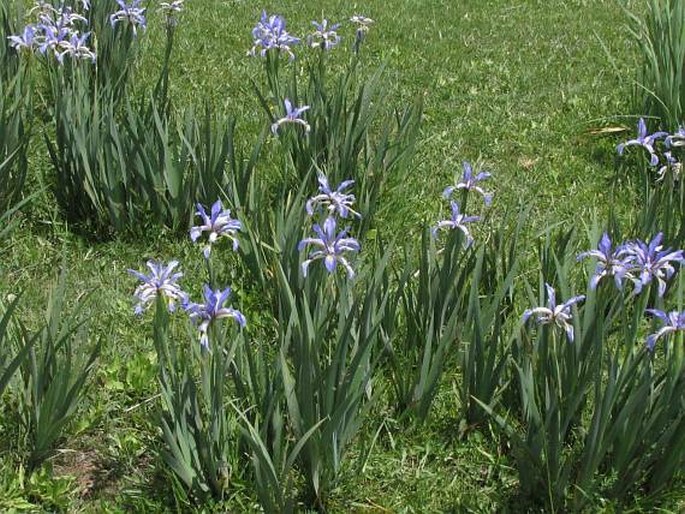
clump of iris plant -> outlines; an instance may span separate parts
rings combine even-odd
[[[312,20],[312,23],[316,29],[314,33],[308,36],[307,41],[309,46],[313,48],[320,48],[323,50],[329,50],[338,45],[341,39],[337,32],[337,30],[341,24],[333,24],[329,26],[327,19],[323,19],[321,23]]]
[[[291,60],[295,57],[291,47],[299,43],[300,39],[290,35],[286,30],[286,25],[285,21],[281,16],[275,15],[268,16],[266,11],[262,11],[261,19],[257,24],[252,31],[254,41],[252,49],[247,54],[255,56],[259,48],[259,56],[265,57],[268,51],[273,50],[282,51],[288,54]]]
[[[432,231],[433,235],[437,236],[438,231],[442,229],[459,230],[464,234],[464,246],[467,247],[474,241],[466,224],[481,220],[480,216],[470,216],[460,213],[459,203],[451,200],[451,215],[450,219],[439,221]]]
[[[115,0],[119,6],[121,8],[110,16],[110,22],[113,27],[122,22],[126,23],[130,25],[134,34],[137,34],[137,29],[140,28],[144,30],[146,29],[146,19],[145,14],[146,8],[140,7],[142,0],[131,0],[128,2],[125,0]]]
[[[650,352],[654,351],[657,341],[663,337],[667,337],[668,335],[676,332],[685,330],[685,312],[672,311],[668,313],[657,309],[647,309],[647,312],[661,320],[664,324],[657,332],[648,336],[646,342],[646,346]]]
[[[246,318],[241,312],[231,307],[225,305],[231,294],[231,288],[213,290],[209,285],[205,284],[203,290],[204,303],[197,303],[187,302],[184,307],[190,318],[196,325],[200,335],[200,343],[203,348],[209,349],[209,327],[218,320],[227,318],[235,320],[242,329],[246,326]]]
[[[476,174],[474,174],[471,164],[465,160],[463,163],[463,174],[461,180],[454,185],[448,187],[443,191],[443,195],[446,199],[450,199],[451,195],[457,190],[474,191],[482,196],[487,207],[492,204],[493,193],[484,191],[484,189],[477,184],[491,177],[491,173],[484,171],[480,171]]]
[[[584,295],[575,296],[561,304],[557,305],[555,291],[552,286],[546,283],[545,286],[548,298],[546,307],[538,307],[525,310],[523,316],[523,322],[526,323],[533,315],[538,325],[555,325],[565,331],[568,342],[574,342],[574,328],[571,322],[572,320],[571,307],[585,299]]]
[[[186,302],[187,296],[182,290],[178,284],[178,280],[184,275],[180,272],[173,272],[178,265],[178,261],[172,261],[165,265],[160,262],[149,260],[146,265],[151,270],[149,275],[130,269],[128,271],[142,282],[133,293],[138,302],[135,307],[134,311],[136,315],[141,315],[158,296],[165,298],[169,312],[174,312],[176,307],[176,301],[182,304]]]
[[[271,126],[271,130],[274,135],[278,134],[280,127],[284,124],[299,124],[304,128],[305,133],[309,133],[311,129],[310,125],[302,117],[303,113],[309,110],[310,106],[294,107],[289,99],[284,99],[285,116],[275,121]]]
[[[208,215],[204,206],[198,203],[196,215],[202,219],[202,223],[191,228],[190,233],[190,237],[193,242],[196,242],[204,232],[208,232],[208,242],[202,251],[204,256],[207,260],[210,255],[212,245],[221,237],[225,237],[232,241],[233,250],[236,251],[240,245],[237,238],[237,232],[242,229],[242,225],[240,221],[231,217],[231,213],[229,209],[224,209],[221,200],[217,200],[212,206]]]

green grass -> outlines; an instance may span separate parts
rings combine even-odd
[[[314,18],[344,19],[358,12],[377,20],[367,41],[366,70],[385,64],[389,104],[399,105],[421,95],[426,115],[409,179],[395,184],[385,197],[382,231],[420,235],[422,221],[434,221],[441,210],[440,192],[461,170],[461,160],[479,161],[495,175],[489,187],[496,189],[494,219],[522,204],[532,207],[527,229],[529,237],[553,223],[582,227],[613,206],[619,213],[630,213],[635,199],[629,180],[616,180],[615,138],[590,136],[589,129],[628,122],[617,117],[628,113],[637,62],[618,2],[598,0],[481,1],[421,0],[374,0],[358,4],[333,0],[305,5],[291,0],[260,5],[242,0],[189,0],[178,29],[172,72],[172,96],[177,107],[207,99],[237,116],[244,143],[251,141],[264,119],[249,81],[261,72],[260,63],[245,56],[251,44],[250,31],[262,8],[286,16],[291,33],[302,34]],[[93,242],[72,234],[60,220],[49,195],[44,195],[7,242],[0,243],[0,295],[26,291],[22,306],[29,324],[38,322],[35,310],[45,303],[46,287],[62,262],[68,263],[70,299],[92,291],[90,309],[94,334],[106,337],[103,353],[73,438],[63,441],[63,449],[47,466],[52,469],[16,495],[1,485],[17,468],[15,461],[0,462],[0,508],[7,508],[12,497],[74,512],[157,512],[174,509],[171,483],[154,451],[161,444],[154,417],[156,412],[154,355],[149,322],[133,318],[131,295],[135,283],[125,270],[140,267],[149,258],[181,260],[188,284],[199,284],[204,269],[201,255],[188,241],[172,241],[163,233],[149,233],[145,240]],[[479,433],[462,442],[458,437],[453,374],[448,373],[426,428],[412,431],[394,421],[390,410],[382,405],[369,420],[339,487],[331,499],[332,512],[455,512],[520,511],[527,508],[516,499],[516,474],[502,447]],[[139,74],[149,76],[162,57],[161,30],[151,21]],[[255,500],[242,487],[217,511],[254,509]],[[47,166],[38,126],[31,158],[33,181]],[[667,512],[685,509],[685,483],[659,501]],[[637,498],[627,502],[639,511],[656,507]],[[614,511],[597,498],[592,510]],[[246,287],[238,282],[231,285],[240,292]]]

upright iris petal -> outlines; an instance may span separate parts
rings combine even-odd
[[[536,316],[536,322],[541,325],[548,324],[552,324],[562,328],[565,332],[569,342],[574,342],[574,329],[572,323],[571,307],[585,299],[584,295],[575,296],[564,303],[557,305],[555,291],[551,285],[545,283],[548,299],[546,307],[538,307],[524,311],[523,318],[524,323],[528,321],[532,316]]]
[[[208,243],[203,250],[204,258],[209,258],[211,250],[211,246],[217,241],[219,237],[225,237],[231,240],[234,252],[238,249],[239,243],[237,237],[237,232],[242,229],[242,225],[239,220],[231,218],[231,214],[229,209],[224,209],[221,201],[217,200],[212,206],[209,216],[207,213],[204,206],[198,202],[196,215],[202,218],[202,224],[192,227],[190,231],[190,238],[195,243],[204,232],[209,232]]]
[[[177,282],[184,274],[172,271],[178,266],[178,261],[172,261],[165,265],[160,262],[149,260],[146,264],[151,273],[147,275],[134,270],[127,270],[142,282],[135,290],[134,295],[138,302],[135,308],[135,312],[138,316],[160,295],[164,297],[167,301],[169,311],[173,313],[177,301],[182,303],[186,300],[187,296],[181,289]]]
[[[325,220],[323,227],[317,224],[312,227],[318,237],[312,237],[303,239],[298,245],[298,251],[301,251],[308,246],[313,246],[318,249],[312,250],[302,265],[303,276],[307,276],[309,265],[316,260],[323,259],[327,272],[332,273],[336,270],[337,264],[341,264],[347,272],[348,278],[353,278],[355,274],[349,262],[345,256],[345,252],[359,252],[360,248],[359,242],[355,239],[347,236],[347,230],[336,233],[336,222],[334,217],[330,216]]]

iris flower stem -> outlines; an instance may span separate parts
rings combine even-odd
[[[273,51],[272,49],[266,52],[265,68],[266,74],[269,84],[269,88],[273,96],[280,101],[281,97],[280,84],[280,65],[280,50]]]
[[[206,259],[203,260],[205,260],[208,276],[208,282],[210,286],[213,290],[217,288],[218,286],[216,279],[215,273],[213,267],[211,263],[211,255],[210,253],[210,258]]]

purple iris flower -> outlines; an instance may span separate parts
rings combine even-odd
[[[464,246],[467,247],[474,241],[466,225],[468,223],[481,220],[479,216],[467,216],[460,213],[458,202],[450,201],[452,214],[450,219],[448,220],[439,221],[432,231],[434,236],[436,236],[439,229],[458,229],[462,231],[465,237]]]
[[[14,48],[18,51],[27,50],[32,51],[36,44],[36,26],[32,25],[25,26],[22,35],[12,35],[7,38],[10,42],[10,46]]]
[[[334,191],[330,186],[327,177],[323,174],[319,174],[318,178],[320,194],[314,196],[306,202],[305,209],[308,215],[312,216],[318,206],[322,206],[327,210],[329,215],[337,214],[342,218],[347,218],[350,213],[356,217],[361,218],[361,214],[352,209],[355,199],[355,195],[343,192],[354,184],[354,180],[344,180]]]
[[[674,178],[678,179],[682,168],[682,163],[676,159],[673,155],[671,151],[664,152],[664,157],[666,158],[666,162],[658,171],[658,177],[657,181],[662,181],[666,176],[669,170],[670,170]]]
[[[74,29],[74,22],[80,22],[86,24],[88,23],[87,19],[83,16],[77,13],[73,12],[72,7],[62,4],[59,9],[46,2],[40,2],[32,11],[39,9],[38,19],[41,25],[48,26],[52,26],[59,30],[66,28],[69,29]]]
[[[357,25],[358,29],[364,32],[367,32],[372,24],[375,23],[373,19],[366,17],[362,15],[355,15],[350,18],[351,22]]]
[[[291,102],[288,98],[284,99],[285,116],[274,122],[271,126],[271,130],[274,135],[278,135],[277,134],[281,125],[287,123],[294,123],[302,125],[304,128],[306,133],[309,133],[311,129],[310,125],[303,119],[301,117],[304,112],[310,109],[310,106],[293,107]]]
[[[659,160],[655,152],[654,145],[657,139],[665,137],[669,135],[667,132],[660,131],[652,134],[647,134],[647,130],[645,122],[643,118],[640,118],[638,122],[638,131],[637,138],[622,143],[617,146],[617,151],[619,155],[623,155],[625,147],[634,145],[642,147],[648,151],[650,155],[650,165],[655,166],[658,164]]]
[[[160,11],[168,15],[173,15],[173,14],[182,12],[184,7],[184,0],[174,0],[170,2],[160,2]]]
[[[374,23],[373,19],[360,15],[355,15],[350,18],[351,22],[357,25],[357,27],[354,45],[354,52],[358,54],[361,44],[365,37],[367,32],[369,31],[370,25]]]
[[[654,350],[657,340],[675,332],[685,330],[685,312],[672,311],[668,313],[657,309],[648,309],[645,311],[662,320],[665,324],[657,332],[648,336],[646,342],[647,347],[650,352]]]
[[[581,260],[588,257],[595,257],[597,261],[594,275],[590,278],[590,287],[593,291],[603,277],[612,276],[618,289],[622,289],[624,279],[628,273],[633,257],[629,256],[622,256],[622,246],[612,251],[612,243],[608,234],[604,233],[598,244],[597,249],[584,252],[578,255],[577,259]]]
[[[287,53],[292,61],[295,56],[290,47],[301,42],[298,38],[292,36],[285,30],[286,26],[285,20],[281,16],[275,15],[267,16],[266,11],[262,11],[261,19],[253,29],[252,33],[254,40],[254,44],[249,53],[251,55],[256,55],[257,48],[261,46],[260,54],[263,58],[269,50],[274,49],[281,50]]]
[[[302,264],[302,273],[306,278],[309,266],[314,260],[323,259],[325,267],[329,273],[334,273],[338,262],[345,268],[348,278],[353,278],[355,274],[353,269],[344,255],[345,252],[360,252],[360,243],[355,238],[347,237],[347,229],[336,234],[336,221],[332,216],[328,216],[324,222],[323,227],[318,224],[313,225],[313,229],[318,237],[312,237],[303,239],[298,245],[298,251],[302,251],[306,246],[310,245],[320,248],[311,251],[307,259]]]
[[[166,16],[167,25],[171,27],[175,26],[177,23],[177,18],[179,14],[183,11],[184,7],[184,0],[174,0],[170,2],[160,2],[159,10]]]
[[[339,28],[340,24],[334,24],[329,27],[328,24],[328,20],[323,19],[321,23],[314,21],[311,23],[315,26],[316,31],[308,37],[308,43],[310,47],[314,48],[318,47],[324,50],[329,50],[339,44],[341,39],[336,30]]]
[[[680,147],[685,146],[685,128],[681,126],[674,134],[668,135],[665,140],[665,144],[667,148],[676,147]]]
[[[659,233],[648,243],[638,240],[626,244],[620,252],[621,256],[630,259],[632,264],[628,275],[635,284],[635,294],[639,294],[645,285],[656,279],[658,286],[658,295],[662,298],[666,289],[666,280],[670,279],[676,271],[673,264],[682,264],[685,260],[682,250],[673,251],[669,249],[664,250],[662,245],[663,233]]]
[[[68,55],[75,59],[88,59],[95,63],[96,59],[96,55],[87,45],[86,43],[91,33],[86,33],[80,36],[75,32],[68,41],[65,41],[60,44],[61,51],[56,51],[55,55],[60,64],[63,64],[64,57]]]
[[[44,55],[50,50],[57,57],[60,48],[65,41],[68,41],[71,36],[72,32],[69,28],[65,27],[60,28],[56,26],[42,24],[38,26],[42,33],[38,47],[39,52]]]
[[[139,27],[145,30],[146,26],[146,19],[145,14],[146,8],[141,8],[140,5],[142,0],[131,0],[128,2],[125,0],[116,0],[121,9],[110,15],[110,22],[113,28],[118,22],[124,21],[131,25],[134,34],[137,34],[137,28]]]
[[[214,291],[206,283],[203,287],[204,304],[187,302],[184,308],[193,322],[195,322],[200,333],[200,343],[205,349],[209,349],[209,342],[208,331],[211,324],[216,320],[227,318],[233,319],[238,323],[241,328],[246,326],[246,318],[241,312],[229,306],[224,306],[231,294],[231,289],[227,287],[223,290],[218,289]]]
[[[571,311],[571,307],[585,299],[584,295],[575,296],[564,303],[559,305],[556,304],[556,297],[554,288],[548,284],[545,284],[548,298],[547,307],[538,307],[524,311],[523,318],[524,324],[533,316],[537,316],[536,321],[540,325],[549,324],[554,324],[561,328],[565,331],[568,341],[573,343],[574,339],[574,328],[571,322],[572,318]]]
[[[237,231],[242,229],[241,221],[231,218],[230,209],[224,209],[221,201],[218,200],[212,205],[210,215],[207,214],[204,206],[198,203],[196,215],[202,217],[202,224],[191,228],[190,233],[190,237],[193,242],[196,242],[203,232],[209,232],[208,243],[203,250],[204,257],[208,259],[211,251],[211,245],[215,243],[219,237],[226,237],[232,241],[234,252],[238,249],[239,243],[237,237]]]
[[[455,190],[463,189],[469,191],[474,191],[482,195],[487,206],[491,205],[493,194],[486,192],[477,184],[491,177],[491,173],[484,171],[482,171],[474,175],[472,167],[470,163],[464,160],[463,165],[463,175],[461,181],[455,185],[447,187],[443,192],[443,196],[447,199],[449,199]]]
[[[146,275],[137,271],[129,269],[128,271],[142,282],[134,292],[134,296],[138,301],[134,311],[136,315],[141,315],[148,306],[160,295],[166,299],[168,310],[172,313],[175,309],[175,301],[185,303],[187,296],[181,289],[177,282],[184,274],[178,272],[174,273],[174,268],[178,265],[178,261],[172,261],[165,265],[160,262],[149,260],[146,265],[150,270],[150,274]]]

